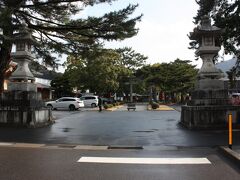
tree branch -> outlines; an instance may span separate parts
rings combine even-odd
[[[34,19],[45,22],[59,26],[65,26],[67,25],[61,24],[55,23],[55,22],[44,19],[39,18],[35,16],[33,16],[23,11],[17,10],[19,11],[15,11],[21,14],[23,14]]]
[[[23,5],[20,7],[25,8],[29,8],[43,6],[51,4],[67,3],[79,2],[79,1],[86,5],[93,5],[95,3],[101,3],[106,2],[110,3],[112,1],[116,1],[114,0],[60,0],[58,1],[54,1],[38,2],[33,3],[35,4]]]
[[[77,2],[80,0],[60,0],[58,1],[52,1],[40,2],[36,2],[34,3],[33,1],[33,4],[25,5],[20,6],[23,8],[29,8],[43,6],[51,4],[67,3]]]

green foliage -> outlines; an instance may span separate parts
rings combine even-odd
[[[121,71],[118,77],[119,85],[119,87],[117,91],[118,93],[122,93],[129,94],[130,92],[129,84],[127,84],[134,75],[135,71],[145,65],[147,57],[139,53],[138,53],[131,48],[127,47],[124,48],[118,49],[115,51],[118,52],[120,56],[119,63],[120,63]],[[138,93],[143,92],[141,82],[136,82],[136,79],[133,88],[134,88],[134,92]]]
[[[103,105],[104,109],[108,109],[108,104],[105,104]]]
[[[196,0],[196,2],[199,6],[199,11],[198,9],[197,14],[194,18],[195,22],[195,24],[198,24],[203,16],[205,15],[209,15],[215,6],[216,2],[216,1],[220,1],[218,0]]]
[[[79,57],[75,57],[69,56],[68,59],[69,65],[66,70],[65,74],[68,75],[70,81],[74,87],[78,87],[78,89],[83,90],[89,89],[92,92],[96,92],[97,94],[101,93],[102,94],[116,91],[119,85],[117,80],[120,67],[118,65],[116,61],[118,59],[118,55],[115,51],[103,49],[99,50],[99,49],[94,51],[87,57],[84,60]]]
[[[113,107],[113,104],[104,104],[104,109],[108,109]]]
[[[109,104],[105,104],[103,105],[104,109],[108,109],[113,107],[118,106],[123,104],[123,102],[115,102],[117,103]]]
[[[67,68],[65,73],[69,78],[69,80],[73,86],[83,91],[88,89],[92,92],[103,94],[107,94],[112,92],[121,91],[124,86],[125,78],[131,75],[133,71],[130,66],[133,68],[138,67],[143,63],[146,57],[135,52],[131,48],[127,48],[127,52],[129,52],[128,50],[131,49],[131,54],[132,60],[130,63],[130,55],[128,61],[124,61],[123,57],[126,51],[125,50],[119,52],[119,50],[107,49],[101,49],[100,47],[89,53],[82,56],[69,56],[66,64]],[[135,58],[134,54],[139,57]]]
[[[93,48],[103,43],[103,40],[122,40],[126,38],[129,38],[137,34],[138,30],[135,26],[137,21],[140,21],[142,15],[135,17],[131,16],[137,7],[137,5],[130,5],[121,10],[107,13],[100,17],[96,17],[90,16],[84,19],[78,18],[72,18],[76,15],[84,8],[88,6],[92,6],[99,3],[110,3],[115,0],[66,0],[62,1],[58,0],[18,0],[14,1],[4,0],[0,2],[0,76],[2,77],[9,63],[10,58],[10,54],[14,40],[14,32],[18,31],[24,23],[26,24],[30,30],[32,30],[38,43],[35,47],[35,52],[38,56],[43,58],[44,62],[49,65],[53,66],[57,66],[57,58],[52,56],[52,54],[56,54],[60,55],[64,53],[66,54],[83,55],[92,51]],[[2,84],[1,79],[0,84]]]
[[[72,86],[70,84],[69,79],[65,76],[61,76],[57,77],[51,81],[51,86],[55,92],[56,97],[54,98],[59,98],[65,96],[71,96],[73,95],[72,90]]]
[[[127,69],[134,70],[141,67],[145,64],[145,60],[149,57],[147,57],[139,53],[135,52],[132,48],[126,47],[124,48],[120,48],[116,50],[120,55],[120,65],[125,66]]]
[[[189,90],[193,88],[195,80],[197,73],[197,71],[194,66],[190,64],[190,61],[185,61],[177,59],[173,62],[169,63],[156,64],[144,66],[144,67],[138,70],[137,69],[136,75],[139,79],[143,79],[146,87],[153,86],[159,91],[163,91],[167,93],[173,93],[178,92],[185,93],[189,92]]]

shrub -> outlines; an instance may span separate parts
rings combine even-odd
[[[103,105],[104,109],[108,109],[108,104],[105,104]]]
[[[105,104],[104,107],[106,109],[112,108],[113,106],[113,104]]]
[[[159,104],[155,102],[154,102],[151,104],[152,108],[152,109],[156,109],[159,108]]]
[[[108,104],[108,108],[112,108],[113,106],[113,104]]]

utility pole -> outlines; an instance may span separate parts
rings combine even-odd
[[[150,89],[149,93],[150,91],[149,98],[149,103],[152,103],[153,95],[153,88],[151,84]]]
[[[130,101],[132,104],[133,100],[133,84],[136,84],[136,82],[134,82],[134,77],[130,77],[129,80],[129,82],[124,83],[130,86]]]

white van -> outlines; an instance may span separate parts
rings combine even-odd
[[[80,99],[84,102],[84,106],[87,107],[97,107],[98,105],[98,96],[88,95],[84,96],[83,95]]]

